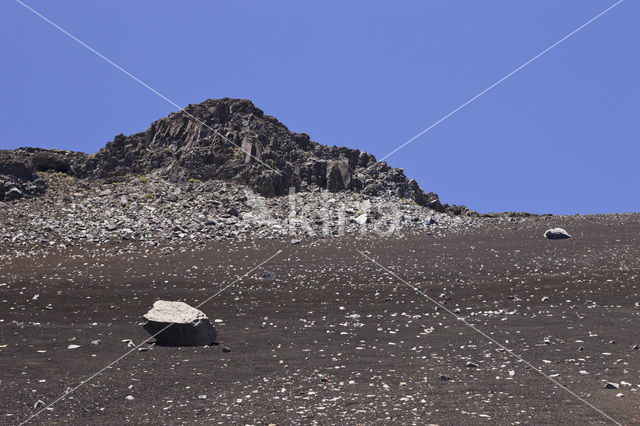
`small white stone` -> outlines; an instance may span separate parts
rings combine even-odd
[[[544,237],[548,239],[565,239],[572,238],[570,234],[565,230],[561,228],[552,228],[554,229],[549,229],[544,233]]]

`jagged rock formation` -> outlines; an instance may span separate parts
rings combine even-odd
[[[316,187],[334,192],[353,191],[375,196],[384,195],[405,198],[440,212],[448,211],[458,215],[471,213],[464,207],[442,205],[435,193],[425,193],[414,180],[408,179],[401,169],[393,169],[383,162],[377,163],[374,156],[358,150],[341,147],[329,147],[312,141],[308,135],[290,131],[274,117],[266,115],[250,101],[224,98],[193,105],[154,122],[146,131],[129,136],[119,135],[94,155],[66,151],[23,148],[13,151],[0,151],[0,200],[9,200],[24,195],[36,195],[44,191],[44,185],[36,172],[55,171],[79,178],[91,179],[118,180],[129,174],[144,174],[155,172],[172,182],[192,180],[221,180],[249,186],[255,191],[265,196],[285,195],[294,187],[297,193]]]

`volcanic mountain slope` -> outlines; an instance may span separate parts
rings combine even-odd
[[[374,196],[387,195],[409,199],[420,205],[442,212],[451,212],[457,214],[473,214],[463,206],[442,205],[434,192],[425,193],[414,180],[407,178],[401,169],[392,168],[383,162],[377,162],[374,156],[354,149],[325,146],[311,140],[307,134],[290,132],[277,118],[266,115],[248,100],[226,98],[189,106],[153,123],[146,131],[128,136],[120,134],[94,155],[68,151],[23,148],[13,151],[0,151],[0,202],[43,193],[47,187],[37,172],[56,171],[78,178],[116,181],[129,174],[144,174],[155,172],[172,182],[192,180],[220,180],[248,186],[263,196],[287,195],[292,187],[298,192],[316,188],[325,189],[331,192],[352,191]]]

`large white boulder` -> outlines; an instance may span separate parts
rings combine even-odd
[[[216,341],[217,331],[208,318],[204,313],[182,302],[177,302],[158,300],[154,304],[151,310],[143,316],[145,320],[143,328],[157,339],[157,345],[176,346],[200,346],[211,345]]]
[[[548,239],[565,239],[572,238],[570,234],[565,230],[561,228],[552,228],[554,229],[549,229],[545,231],[544,236]]]

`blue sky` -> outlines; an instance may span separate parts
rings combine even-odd
[[[248,98],[268,114],[275,116],[293,131],[306,132],[317,142],[361,149],[381,157],[614,3],[606,0],[472,0],[387,2],[213,1],[112,1],[106,2],[25,0],[26,3],[180,105],[221,97]],[[628,0],[387,160],[390,165],[402,168],[426,190],[438,192],[443,202],[463,204],[479,211],[522,211],[563,214],[640,211],[640,150],[637,126],[640,65],[640,2]],[[0,147],[39,146],[95,152],[117,134],[141,132],[152,122],[176,109],[12,0],[0,4]]]

